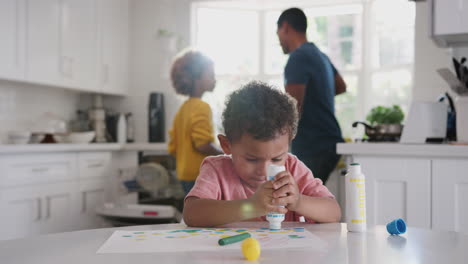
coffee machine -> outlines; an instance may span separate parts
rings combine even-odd
[[[88,116],[90,123],[90,127],[94,130],[96,134],[95,138],[95,142],[102,143],[107,142],[106,135],[107,130],[106,129],[106,113],[104,108],[103,107],[102,96],[100,95],[94,95],[93,102],[93,106],[92,108],[88,110]]]

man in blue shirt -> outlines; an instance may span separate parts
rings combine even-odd
[[[313,43],[307,41],[306,33],[307,25],[307,19],[303,11],[297,8],[291,8],[284,11],[280,16],[277,23],[277,34],[284,53],[290,55],[284,71],[285,91],[296,99],[300,118],[297,135],[292,142],[292,152],[311,169],[315,177],[321,179],[325,183],[340,158],[336,153],[336,143],[343,142],[340,128],[334,113],[334,96],[346,92],[346,84],[327,56],[320,51]]]

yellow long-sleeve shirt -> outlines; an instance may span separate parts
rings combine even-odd
[[[168,152],[176,157],[176,168],[178,179],[182,180],[191,181],[195,180],[199,173],[199,169],[202,162],[206,156],[195,149],[197,147],[214,141],[214,136],[212,120],[212,114],[210,106],[198,98],[192,97],[185,101],[174,118],[173,126],[169,133],[170,137],[168,148]]]

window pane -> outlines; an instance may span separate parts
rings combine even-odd
[[[216,73],[221,74],[258,74],[259,35],[258,12],[253,11],[226,9],[197,8],[196,46],[211,57],[215,63]]]
[[[305,11],[308,17],[308,29],[307,34],[308,40],[313,42],[327,55],[338,70],[355,70],[361,68],[361,53],[362,31],[361,26],[362,14],[362,8],[359,6],[336,6],[334,7],[307,9]]]
[[[378,68],[385,66],[407,64],[411,64],[414,59],[414,34],[415,12],[415,4],[404,0],[377,0],[373,8],[376,20],[373,37],[373,67]]]
[[[402,109],[406,110],[409,103],[410,95],[411,91],[412,75],[410,69],[400,69],[391,71],[374,73],[372,77],[372,88],[369,96],[369,100],[373,103],[369,105],[367,110],[366,108],[366,113],[373,107],[378,105],[389,106],[395,104],[400,105]]]
[[[335,113],[338,121],[340,125],[343,137],[351,137],[353,132],[352,127],[352,122],[357,121],[357,112],[358,108],[357,103],[358,77],[352,73],[348,75],[343,75],[343,79],[344,79],[347,85],[347,92],[343,94],[339,95],[335,97]]]
[[[266,74],[282,74],[288,58],[283,52],[281,47],[276,33],[277,29],[277,19],[282,12],[278,11],[265,12],[265,35],[264,66],[264,70]]]

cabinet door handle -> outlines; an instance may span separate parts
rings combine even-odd
[[[81,211],[83,214],[86,213],[87,208],[86,203],[87,202],[86,197],[86,192],[83,192],[82,195],[82,206]]]
[[[49,219],[50,217],[50,203],[51,199],[48,195],[46,198],[46,210],[45,219]]]
[[[37,214],[35,220],[36,221],[40,221],[40,220],[42,217],[42,202],[41,198],[37,198],[36,200],[37,204]]]
[[[92,163],[88,164],[88,166],[86,167],[91,168],[97,168],[102,167],[105,165],[101,162],[99,163]]]
[[[49,171],[49,168],[44,167],[40,167],[38,168],[32,168],[31,172],[32,171],[34,173],[43,173]]]
[[[102,67],[102,75],[103,73],[102,80],[103,84],[108,84],[109,78],[109,65],[107,64],[103,64]]]

